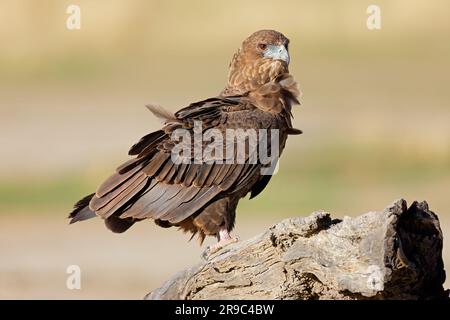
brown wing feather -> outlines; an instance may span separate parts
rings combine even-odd
[[[162,165],[164,165],[166,161],[170,158],[170,153],[160,152],[158,152],[149,163],[146,167],[143,168],[143,172],[148,176],[152,177],[160,170]]]
[[[102,197],[106,195],[107,193],[112,191],[123,183],[129,179],[141,169],[140,165],[135,167],[135,168],[125,173],[121,174],[117,172],[112,175],[101,184],[98,188],[96,192],[96,196],[98,197]]]
[[[117,196],[107,204],[95,212],[101,217],[106,218],[113,214],[123,206],[144,188],[147,182],[147,178],[144,174],[141,177],[131,184],[128,188],[124,190]],[[95,198],[90,201],[93,202]]]
[[[161,141],[159,140],[164,137],[165,134],[163,130],[159,130],[154,132],[153,132],[141,138],[139,142],[138,142],[131,147],[128,153],[131,156],[140,154],[143,150],[151,145],[155,142]]]
[[[158,218],[166,220],[174,224],[179,223],[193,214],[206,204],[215,196],[220,193],[220,189],[214,186],[209,188],[201,188],[193,201],[184,202],[171,212],[168,213]]]
[[[140,170],[140,172],[132,176],[127,180],[113,190],[99,197],[97,194],[91,201],[90,204],[90,208],[95,211],[96,211],[103,207],[107,204],[113,199],[117,197],[123,192],[127,189],[129,188],[139,179],[143,180],[143,179],[147,177]]]

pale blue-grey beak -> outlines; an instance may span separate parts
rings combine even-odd
[[[271,58],[275,60],[280,60],[285,61],[288,65],[290,61],[289,53],[284,45],[268,45],[265,51],[264,52],[264,57],[269,58]]]

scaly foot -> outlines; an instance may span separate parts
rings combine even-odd
[[[224,229],[219,231],[219,238],[220,240],[216,243],[208,247],[202,254],[203,259],[207,260],[209,256],[219,251],[223,248],[233,243],[235,243],[239,241],[240,240],[236,237],[231,237],[229,233],[226,229]]]

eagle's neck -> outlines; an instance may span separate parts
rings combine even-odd
[[[301,94],[297,83],[291,74],[290,76],[286,63],[277,60],[267,59],[258,59],[251,61],[246,60],[238,51],[235,55],[230,65],[230,71],[227,85],[220,95],[225,97],[230,96],[242,95],[244,99],[248,99],[252,105],[265,112],[276,114],[282,114],[289,120],[291,116],[291,108],[293,104],[299,104],[298,98]]]
[[[291,110],[293,104],[299,104],[298,99],[301,95],[298,84],[293,77],[293,76],[288,73],[283,73],[275,78],[273,81],[268,82],[254,90],[248,93],[248,98],[253,105],[262,111],[274,114],[282,114],[288,118],[292,117]]]
[[[234,56],[230,65],[227,87],[221,92],[221,96],[244,95],[254,91],[266,84],[274,81],[281,75],[289,72],[288,69],[287,64],[281,61],[269,59],[257,59],[255,60],[249,59],[242,55],[240,49]]]

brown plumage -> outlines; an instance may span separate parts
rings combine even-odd
[[[98,216],[104,219],[107,227],[115,232],[123,232],[140,220],[151,218],[161,227],[177,226],[193,235],[198,234],[201,241],[208,235],[216,236],[222,243],[231,240],[228,233],[234,228],[235,212],[239,199],[250,192],[252,198],[259,194],[270,180],[270,175],[261,175],[263,165],[259,160],[255,163],[251,161],[250,150],[244,152],[244,163],[229,163],[222,162],[204,163],[195,163],[192,152],[189,163],[174,163],[171,155],[177,142],[173,140],[172,134],[178,129],[186,129],[193,134],[195,121],[201,122],[203,132],[209,129],[215,129],[225,136],[226,129],[279,129],[279,152],[283,151],[288,134],[302,133],[291,125],[291,106],[298,103],[299,90],[297,84],[288,71],[289,57],[287,49],[289,41],[285,36],[278,32],[270,30],[261,30],[247,38],[232,59],[227,87],[216,97],[194,103],[172,114],[159,107],[147,106],[155,115],[164,122],[163,128],[145,136],[130,149],[129,153],[133,158],[117,168],[116,172],[100,185],[95,193],[84,198],[75,204],[74,210],[70,213],[71,223]]]

